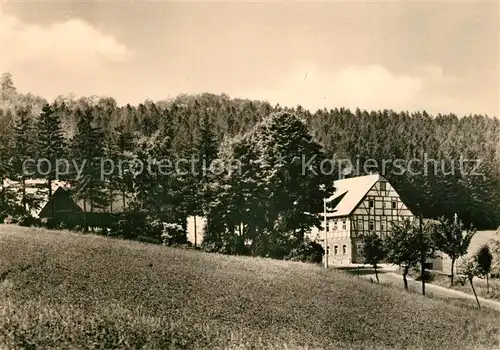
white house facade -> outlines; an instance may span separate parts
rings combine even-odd
[[[368,232],[374,232],[383,237],[390,231],[393,224],[406,218],[411,220],[415,219],[413,214],[390,183],[385,178],[378,174],[343,179],[335,181],[335,195],[327,199],[330,211],[327,211],[326,216],[327,251],[328,263],[334,265],[345,265],[362,263],[362,257],[361,253],[362,245],[361,236]],[[325,227],[321,228],[313,228],[310,233],[310,238],[325,246]],[[440,261],[432,262],[433,268]]]

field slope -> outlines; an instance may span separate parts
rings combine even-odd
[[[426,348],[498,348],[500,320],[499,315],[492,311],[468,309],[382,286],[336,271],[326,271],[314,265],[259,259],[224,256],[75,234],[0,225],[0,348],[243,348],[309,348]]]

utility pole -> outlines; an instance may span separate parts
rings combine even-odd
[[[328,241],[327,222],[327,208],[326,199],[324,199],[324,240],[325,260],[325,265],[324,263],[325,268],[328,268],[328,260],[329,256],[328,251]]]
[[[425,249],[425,244],[426,244],[423,232],[423,218],[422,213],[421,202],[420,200],[418,204],[419,216],[419,223],[420,243],[421,247],[419,248],[423,251],[420,252],[421,256],[420,261],[421,259],[421,275],[422,291],[422,295],[425,295],[425,261],[424,254],[423,250]],[[425,169],[425,165],[424,163],[425,161],[425,148],[422,152],[422,163],[423,163]],[[423,175],[426,176],[426,174]]]

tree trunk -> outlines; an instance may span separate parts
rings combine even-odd
[[[114,196],[113,189],[110,189],[110,210],[111,214],[113,212],[113,208]]]
[[[86,200],[84,197],[83,202],[83,231],[86,232],[88,231],[86,216],[87,215],[86,204]]]
[[[26,193],[26,186],[25,177],[23,176],[21,177],[22,195],[22,205],[24,210],[27,215],[28,212],[27,208]]]
[[[196,217],[197,219],[196,215],[193,216],[194,220],[194,246],[196,249],[197,245],[197,222]]]
[[[454,257],[452,257],[451,266],[451,282],[450,287],[453,287],[454,277],[454,267],[456,258]]]
[[[124,211],[126,206],[126,197],[125,190],[122,190],[122,202],[123,206],[122,211]]]
[[[1,181],[1,185],[0,198],[1,204],[0,208],[3,212],[4,211],[6,210],[5,201],[5,180],[2,176]]]
[[[487,294],[489,294],[489,275],[487,272],[486,277],[487,290]]]
[[[379,283],[379,280],[377,268],[377,264],[374,264],[374,269],[376,277],[377,283]]]
[[[94,211],[94,202],[92,198],[90,198],[90,212],[93,213]],[[91,232],[94,232],[94,226],[93,224],[90,228]]]
[[[48,201],[50,217],[53,218],[54,216],[53,207],[51,197],[52,199],[52,181],[50,176],[49,174],[48,181]]]
[[[471,285],[473,292],[477,302],[479,310],[481,308],[480,305],[475,289],[473,285],[473,278],[469,278],[469,281]]]
[[[409,268],[409,266],[404,267],[403,278],[405,290],[408,290],[408,285],[407,276]]]
[[[420,261],[421,265],[421,277],[422,291],[422,295],[425,295],[425,260],[424,252],[421,252],[421,257]],[[423,221],[422,214],[420,214],[419,227],[420,235],[422,240],[421,245],[422,243],[422,250],[424,245],[423,240]]]
[[[421,277],[422,291],[422,295],[425,295],[425,261],[423,258],[421,261]]]

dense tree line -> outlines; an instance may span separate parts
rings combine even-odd
[[[82,176],[74,184],[78,197],[84,200],[90,210],[111,210],[113,203],[110,199],[117,192],[122,198],[122,206],[132,206],[162,213],[174,211],[188,215],[214,212],[215,195],[211,185],[215,180],[201,174],[157,177],[126,167],[103,178],[96,175],[95,162],[101,157],[134,161],[155,158],[196,158],[195,167],[199,169],[219,157],[245,147],[254,148],[251,133],[261,127],[266,117],[277,112],[286,112],[304,121],[313,138],[324,147],[322,158],[336,159],[339,170],[328,175],[336,176],[347,158],[354,165],[350,175],[360,175],[372,171],[379,171],[391,182],[415,214],[430,218],[443,216],[450,218],[457,212],[467,226],[472,223],[479,228],[496,228],[500,222],[500,123],[497,118],[479,115],[459,117],[452,114],[432,116],[425,112],[365,111],[343,109],[308,111],[301,107],[285,108],[264,102],[230,98],[223,94],[180,95],[174,99],[156,102],[146,101],[136,106],[118,106],[112,98],[93,97],[83,98],[59,97],[49,104],[39,97],[17,93],[11,75],[3,74],[1,83],[0,134],[0,177],[3,183],[8,177],[24,181],[19,165],[27,155],[52,159],[70,155],[74,159],[86,159],[89,165]],[[10,200],[4,185],[0,187],[1,206]],[[278,144],[272,147],[283,148],[283,153],[301,151]],[[69,181],[76,181],[72,169],[65,175]],[[461,158],[469,160],[461,171],[458,164]],[[424,174],[424,166],[419,160],[427,160],[428,173]],[[396,159],[406,160],[404,167],[397,166]],[[409,160],[412,172],[403,172],[402,168],[408,169]],[[282,182],[293,187],[299,185],[292,182]],[[49,183],[54,174],[45,174]],[[231,178],[227,176],[222,180],[231,183]],[[248,196],[252,195],[249,181]],[[159,164],[151,165],[158,171]],[[372,166],[363,169],[364,163]]]

